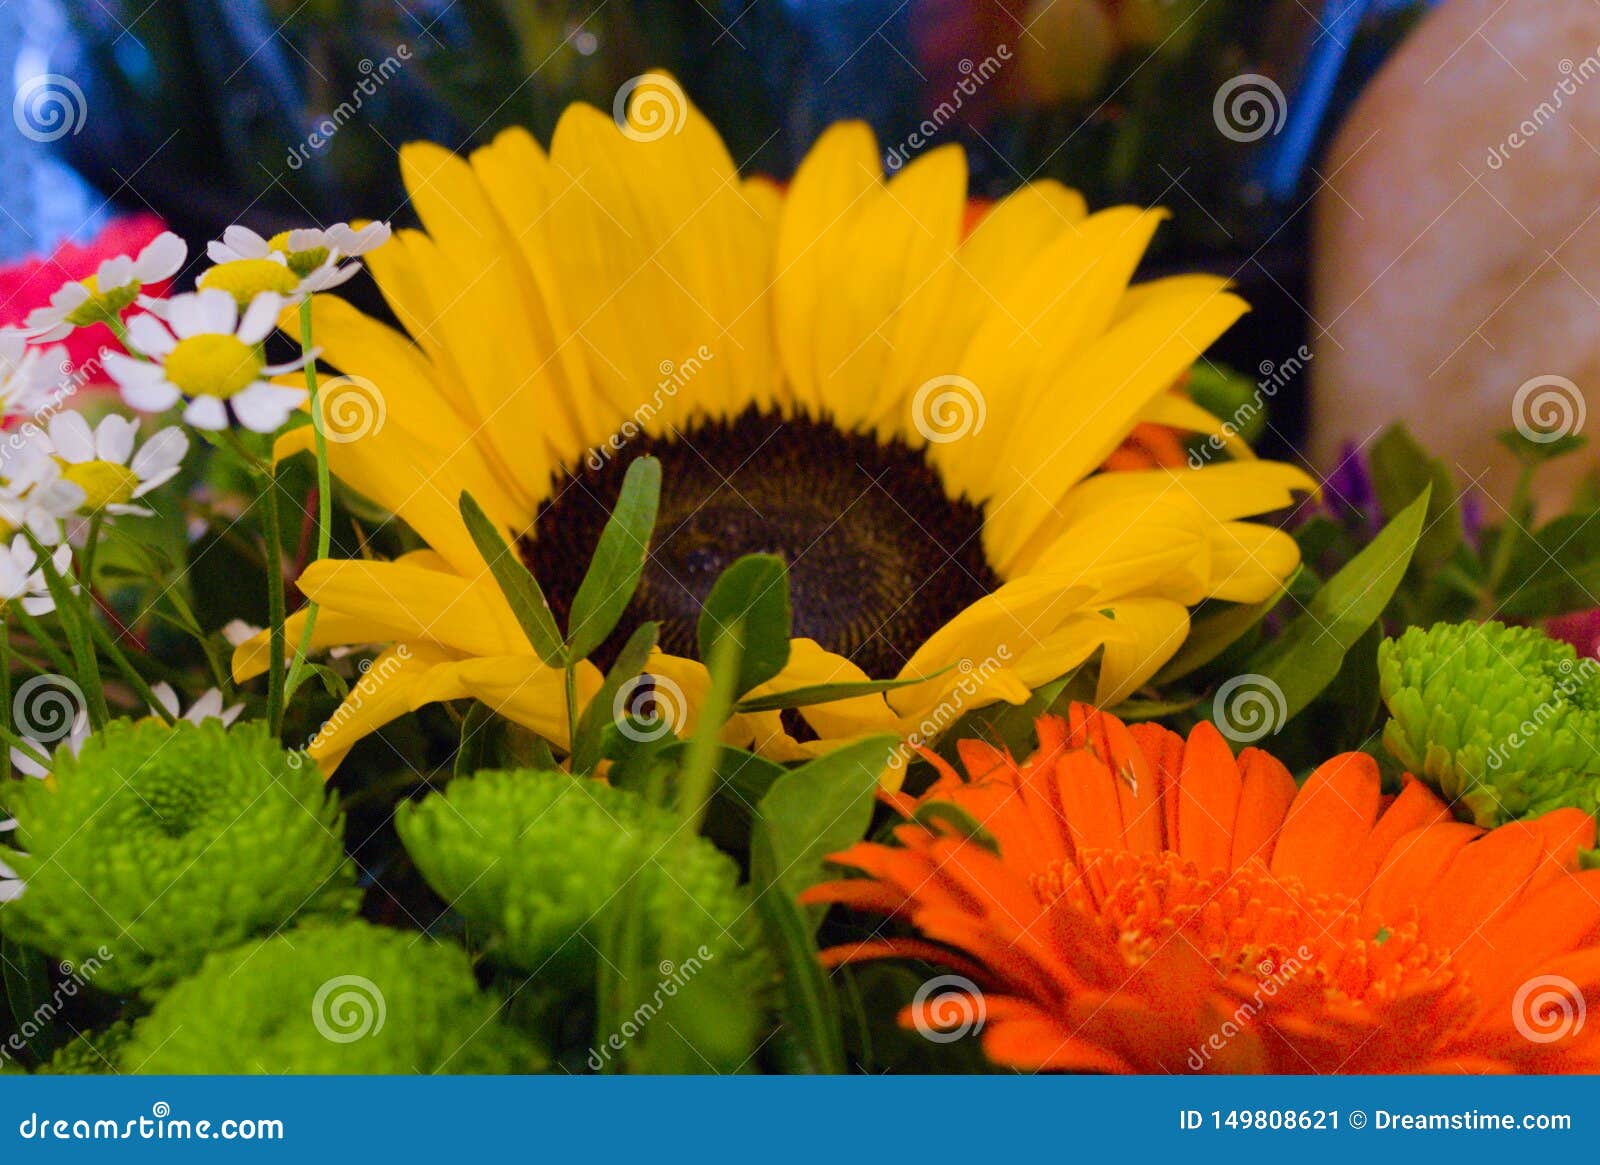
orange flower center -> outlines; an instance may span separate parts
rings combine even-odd
[[[1084,872],[1065,883],[1060,865],[1033,882],[1035,891],[1046,905],[1062,900],[1112,927],[1129,964],[1140,964],[1171,942],[1183,942],[1204,956],[1221,974],[1321,986],[1329,1002],[1378,1005],[1418,987],[1441,988],[1455,976],[1446,966],[1449,952],[1430,948],[1421,938],[1415,913],[1380,925],[1363,918],[1359,903],[1343,894],[1309,892],[1297,879],[1276,877],[1257,861],[1232,872],[1202,870],[1173,852],[1144,855],[1125,852],[1083,852]]]

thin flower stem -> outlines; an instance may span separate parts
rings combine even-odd
[[[96,511],[90,519],[86,539],[80,561],[80,569],[79,580],[81,585],[93,595],[93,569],[100,535],[104,519],[103,511]]]
[[[16,604],[11,609],[22,629],[33,643],[47,658],[51,664],[59,673],[71,675],[75,672],[75,667],[60,650],[37,620]]]
[[[118,647],[109,632],[97,621],[91,617],[88,621],[95,642],[110,660],[136,694],[148,707],[151,713],[159,717],[168,724],[174,723],[175,717],[157,698],[147,682]]]
[[[270,732],[276,737],[281,732],[284,708],[286,631],[285,626],[285,589],[282,558],[282,530],[276,469],[268,469],[265,477],[266,487],[264,502],[269,614],[268,718]]]
[[[314,435],[318,498],[316,562],[328,558],[331,547],[331,482],[324,419],[319,403],[317,374],[313,354],[311,305],[309,297],[299,305],[300,337],[308,394],[308,404]],[[306,618],[290,667],[286,683],[286,700],[292,698],[304,674],[319,610],[315,602],[307,601]]]
[[[575,663],[569,659],[564,671],[566,702],[568,717],[569,735],[568,739],[569,767],[571,755],[577,744],[578,733],[579,711],[577,707],[577,676]]]

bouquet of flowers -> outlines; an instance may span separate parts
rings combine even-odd
[[[163,294],[191,251],[171,232],[75,275],[0,339],[4,759],[1,898],[7,1069],[62,1073],[773,1072],[1054,1070],[1088,1072],[1578,1071],[1600,1066],[1583,998],[1600,983],[1600,874],[1591,869],[1600,796],[1600,702],[1587,583],[1600,563],[1586,507],[1536,523],[1534,476],[1580,439],[1533,426],[1506,435],[1525,465],[1522,490],[1496,521],[1402,429],[1389,430],[1325,481],[1251,451],[1271,392],[1202,358],[1247,305],[1212,275],[1133,279],[1165,216],[1038,180],[993,204],[970,203],[961,149],[930,149],[884,177],[879,143],[855,122],[827,129],[786,186],[745,175],[670,75],[637,76],[612,112],[572,105],[546,148],[516,128],[464,157],[427,143],[404,147],[399,168],[421,229],[355,222],[261,236],[238,224],[207,245],[191,292]],[[367,267],[389,315],[358,311],[338,290]]]

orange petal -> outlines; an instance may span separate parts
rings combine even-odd
[[[1242,781],[1237,763],[1227,742],[1212,724],[1203,721],[1190,732],[1184,752],[1178,787],[1178,828],[1176,849],[1185,858],[1194,862],[1202,871],[1227,869],[1232,854],[1234,830],[1242,788]]]
[[[1275,875],[1297,877],[1313,890],[1326,889],[1336,881],[1340,871],[1371,833],[1377,814],[1382,783],[1376,761],[1368,755],[1353,752],[1337,756],[1321,765],[1309,778],[1288,811],[1273,857],[1271,869]]]
[[[1238,869],[1251,859],[1270,864],[1280,828],[1299,788],[1286,767],[1276,758],[1262,750],[1250,748],[1243,751],[1238,759],[1242,782],[1238,811],[1235,822],[1230,869]]]

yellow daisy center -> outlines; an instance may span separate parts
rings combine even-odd
[[[647,453],[661,459],[663,483],[657,526],[639,588],[620,626],[623,632],[645,620],[659,621],[662,650],[693,657],[701,606],[718,576],[739,557],[754,553],[778,554],[788,562],[794,633],[850,658],[872,676],[895,676],[925,639],[1000,584],[982,549],[982,509],[951,494],[921,452],[899,442],[840,431],[828,422],[751,408],[737,417],[704,421],[668,438],[639,434],[590,452],[569,481],[559,482],[522,543],[522,555],[564,619],[632,459]],[[609,661],[619,642],[605,644],[596,659]]]
[[[264,258],[233,260],[210,268],[198,279],[198,286],[205,289],[219,289],[228,292],[242,308],[263,292],[274,292],[284,295],[291,294],[299,284],[299,277],[285,264]]]
[[[137,299],[142,287],[137,280],[101,294],[97,276],[92,275],[79,282],[89,291],[89,298],[67,315],[66,320],[76,326],[87,326],[117,317]]]
[[[317,247],[299,251],[290,251],[288,244],[290,232],[286,231],[273,236],[267,243],[271,249],[284,255],[290,268],[296,275],[303,277],[315,270],[327,260],[330,251],[325,247]]]
[[[126,466],[102,460],[92,460],[87,462],[75,463],[60,462],[64,479],[81,487],[86,495],[84,509],[97,512],[110,504],[124,504],[131,501],[139,482],[137,475]]]
[[[165,360],[166,378],[189,397],[208,396],[227,399],[246,388],[257,380],[264,365],[259,350],[231,335],[218,334],[201,334],[180,341]]]

